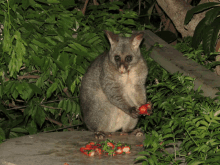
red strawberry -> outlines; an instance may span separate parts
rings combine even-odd
[[[116,153],[118,154],[122,154],[123,152],[121,147],[117,147]]]
[[[81,147],[80,150],[83,154],[90,156],[94,156],[95,154],[96,151],[100,156],[102,153],[102,152],[101,148],[97,148],[102,146],[100,144],[96,144],[96,146],[94,142],[90,142],[88,145],[87,143],[85,147]]]
[[[122,147],[122,151],[126,153],[130,153],[130,147],[128,146],[124,146],[126,147]]]
[[[115,147],[113,143],[109,142],[108,141],[107,146],[113,147],[111,148],[114,149],[114,147]]]
[[[140,113],[139,111],[139,114],[142,114],[146,113],[147,109],[148,108],[144,105],[142,105],[139,109]]]
[[[86,147],[81,147],[80,150],[82,152],[84,152],[85,148]]]
[[[85,147],[81,147],[80,150],[83,154],[88,155],[86,151],[85,153],[86,148]]]
[[[95,143],[94,142],[90,142],[89,145],[95,145]]]
[[[94,156],[95,155],[95,151],[91,150],[90,152],[89,150],[88,156]]]
[[[122,149],[122,147],[120,146],[118,147],[116,148],[118,149]]]
[[[150,109],[151,109],[151,105],[149,104],[144,104],[146,105],[142,105],[139,109],[140,113],[139,111],[139,114],[150,115],[150,112],[149,114],[147,110]]]
[[[96,148],[95,150],[100,156],[102,154],[102,150],[100,148]]]
[[[97,144],[94,146],[101,147],[101,144]]]
[[[88,144],[84,147],[87,149],[92,149],[92,145]]]

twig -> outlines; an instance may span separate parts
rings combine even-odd
[[[98,0],[93,0],[94,5],[98,5],[100,4],[96,1]]]
[[[37,79],[41,77],[37,75],[23,75],[25,76],[20,76],[16,77],[19,79],[17,80],[28,79]]]
[[[56,124],[61,127],[62,125],[63,127],[63,124],[55,120],[48,117],[46,117],[46,120],[50,120],[49,121]],[[69,128],[68,129],[69,131],[73,131],[75,129]]]
[[[68,92],[68,88],[67,87],[63,89],[63,92],[68,96],[66,97],[71,98],[72,97],[70,93]]]
[[[42,105],[43,101],[47,98],[45,97],[44,97],[41,102]]]
[[[20,67],[20,71],[26,69],[26,67],[22,67],[21,69]]]
[[[161,19],[161,21],[165,26],[166,24],[167,19],[166,19],[165,15],[156,2],[155,7],[155,8],[157,12]]]
[[[89,1],[90,0],[86,0],[83,8],[81,11],[82,11],[83,15],[85,15],[86,8]]]
[[[139,0],[139,14],[140,16],[141,4],[141,0]]]
[[[64,129],[73,127],[82,125],[84,124],[79,124],[75,125],[67,126],[60,128],[48,131],[44,131],[44,133],[47,133],[56,131]]]
[[[62,108],[57,108],[49,106],[41,105],[43,107],[53,109],[61,109],[62,111]]]
[[[7,109],[5,110],[10,110],[17,109],[26,108],[28,106],[15,106],[15,107]]]
[[[23,74],[25,75],[33,73],[37,73],[35,72],[40,73],[40,71],[38,70],[33,70],[33,71],[26,73]]]
[[[20,106],[14,105],[11,103],[6,104],[3,100],[2,102],[5,106],[14,107],[12,108],[7,109],[5,110],[9,110],[18,109],[25,108],[28,106]],[[42,102],[39,104],[43,106],[45,104],[57,102],[61,101],[59,100],[56,100],[52,101]],[[25,101],[19,100],[15,100],[19,102],[23,102]],[[69,97],[72,98],[77,98],[80,96],[75,96],[77,97]],[[49,108],[55,109],[53,106],[53,108],[51,107]],[[60,109],[61,108],[56,108],[56,109]],[[48,105],[47,107],[49,107]]]
[[[14,101],[21,102],[25,102],[25,101],[17,99]]]

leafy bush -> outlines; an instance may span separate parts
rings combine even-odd
[[[119,12],[118,10],[123,3],[120,2],[108,3],[97,6],[88,6],[87,11],[85,16],[78,10],[78,6],[71,0],[52,0],[48,1],[26,0],[21,1],[11,0],[7,2],[2,0],[1,2],[0,21],[4,25],[3,36],[4,40],[1,41],[0,52],[1,50],[0,67],[0,114],[1,118],[0,123],[0,142],[6,138],[11,138],[21,136],[27,134],[35,134],[38,132],[54,130],[64,126],[64,132],[70,126],[77,128],[79,124],[82,124],[78,98],[81,78],[93,59],[110,47],[104,34],[103,30],[110,30],[117,33],[122,32],[131,32],[131,29],[139,30],[144,27],[134,22],[138,15],[132,11],[127,11]]]
[[[208,54],[205,54],[204,49],[203,51],[203,46],[200,44],[197,49],[195,49],[191,46],[192,42],[192,37],[187,37],[183,39],[182,40],[182,41],[176,44],[174,47],[176,49],[184,54],[184,56],[188,57],[188,59],[192,59],[193,60],[199,64],[202,65],[211,71],[215,71],[213,69],[218,65],[220,65],[220,63],[219,61],[215,61],[215,56],[219,54],[216,52]]]
[[[154,113],[150,116],[142,117],[138,126],[142,128],[146,133],[146,138],[144,142],[145,151],[138,153],[142,155],[136,158],[137,161],[142,161],[142,164],[157,164],[164,165],[172,163],[173,164],[180,164],[183,157],[189,165],[202,164],[206,165],[211,164],[217,164],[219,155],[219,151],[218,149],[220,142],[220,130],[219,126],[220,118],[218,115],[220,104],[218,101],[219,97],[212,99],[201,95],[202,91],[198,90],[194,91],[194,78],[183,76],[178,73],[171,75],[145,54],[149,68],[149,75],[154,74],[157,69],[157,82],[155,78],[149,77],[147,83],[152,84],[147,87],[148,99],[151,100],[154,106]],[[174,149],[174,153],[169,153],[166,149],[171,147]],[[141,51],[146,54],[145,50]],[[177,146],[180,141],[181,145]]]

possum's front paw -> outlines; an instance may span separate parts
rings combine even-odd
[[[100,131],[101,132],[96,132],[94,133],[95,137],[95,139],[104,139],[106,135],[105,133]]]
[[[97,132],[95,132],[94,135],[95,135],[95,139],[100,139],[98,140],[103,139],[107,136],[111,136],[111,133],[105,133],[101,131]]]
[[[135,107],[131,107],[129,111],[130,112],[130,116],[135,119],[139,117],[140,115],[138,109]]]

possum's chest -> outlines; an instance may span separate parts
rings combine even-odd
[[[126,95],[131,99],[133,100],[133,98],[135,91],[135,85],[139,84],[138,83],[138,78],[136,74],[134,74],[136,73],[131,71],[128,73],[120,75],[119,79],[120,81],[120,82],[124,95]]]
[[[129,73],[122,74],[119,76],[119,80],[120,84],[124,87],[129,87],[133,86],[137,84],[138,78],[134,71],[130,71]]]

